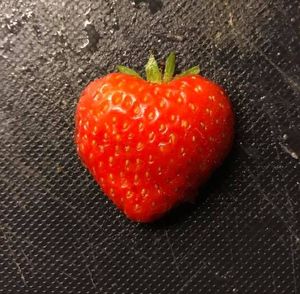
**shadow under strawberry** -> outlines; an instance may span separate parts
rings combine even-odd
[[[235,143],[231,151],[221,167],[216,170],[212,175],[208,182],[199,188],[197,195],[194,202],[187,202],[180,204],[160,219],[152,223],[146,224],[140,224],[144,226],[149,226],[154,229],[165,229],[174,225],[185,222],[196,210],[205,210],[207,207],[207,200],[213,197],[218,197],[216,191],[225,186],[225,184],[232,174],[232,172],[235,168],[239,156],[238,153],[238,147]]]

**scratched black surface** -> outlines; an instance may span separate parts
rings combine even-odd
[[[297,0],[203,1],[113,1],[63,0],[59,1],[15,0],[1,0],[0,5],[0,152],[0,293],[222,293],[249,294],[274,293],[300,294],[300,192],[299,188],[300,124],[300,52],[300,8]],[[237,119],[236,141],[231,155],[225,164],[202,190],[196,204],[182,206],[154,225],[139,225],[126,220],[101,193],[89,174],[80,164],[73,145],[73,113],[80,91],[91,80],[113,70],[116,64],[127,64],[141,70],[150,50],[154,50],[161,59],[170,50],[178,51],[179,69],[199,63],[202,69],[202,74],[222,84],[231,96]]]

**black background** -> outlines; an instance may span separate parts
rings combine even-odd
[[[300,89],[300,9],[298,1],[273,0],[229,1],[218,0],[160,1],[24,0],[1,0],[0,5],[0,199],[0,293],[231,293],[235,294],[258,293],[300,294],[300,205],[299,201],[300,111],[299,95]],[[94,181],[78,160],[73,143],[73,118],[75,106],[82,88],[91,80],[114,70],[116,64],[124,64],[142,70],[151,49],[162,60],[171,49],[177,52],[180,70],[199,63],[203,75],[223,85],[232,99],[237,119],[235,147],[227,161],[202,190],[195,205],[183,205],[162,220],[152,225],[135,224],[125,219],[102,194]]]

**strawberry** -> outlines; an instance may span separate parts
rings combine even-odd
[[[177,204],[191,199],[198,187],[206,181],[214,170],[221,164],[231,148],[234,130],[234,117],[230,102],[222,88],[211,81],[199,75],[199,67],[194,67],[173,78],[175,66],[175,54],[171,53],[167,59],[164,75],[160,71],[155,58],[151,55],[146,67],[147,82],[133,70],[123,66],[118,66],[119,72],[109,74],[90,83],[83,92],[78,103],[75,118],[76,122],[75,137],[78,153],[82,161],[105,193],[131,220],[142,222],[150,222],[160,217]]]

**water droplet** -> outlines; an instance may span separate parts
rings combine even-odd
[[[291,128],[293,129],[289,129],[282,137],[284,142],[280,143],[281,146],[284,151],[289,154],[292,158],[297,159],[299,159],[300,157],[300,130],[296,128]]]
[[[112,25],[112,30],[115,31],[120,29],[118,20],[115,18],[113,18],[112,21],[113,22]]]
[[[86,16],[88,16],[89,15],[91,11],[91,7],[90,6],[84,14]]]
[[[14,15],[5,14],[4,23],[3,28],[6,28],[7,31],[12,34],[18,34],[22,28],[24,24],[21,19],[14,19]]]
[[[2,57],[4,59],[8,59],[8,56],[0,53],[0,57]]]
[[[162,0],[134,0],[131,2],[134,7],[139,7],[139,4],[143,2],[146,3],[147,3],[151,13],[154,14],[159,11],[163,7],[163,3]]]
[[[84,43],[79,47],[82,49],[87,48],[88,44],[89,46],[89,41],[90,40],[86,39],[82,42]]]
[[[83,49],[88,50],[92,52],[95,52],[97,49],[97,45],[100,38],[100,36],[95,27],[89,20],[86,20],[84,23],[84,29],[86,36],[82,41],[82,46],[81,44],[80,49]]]

